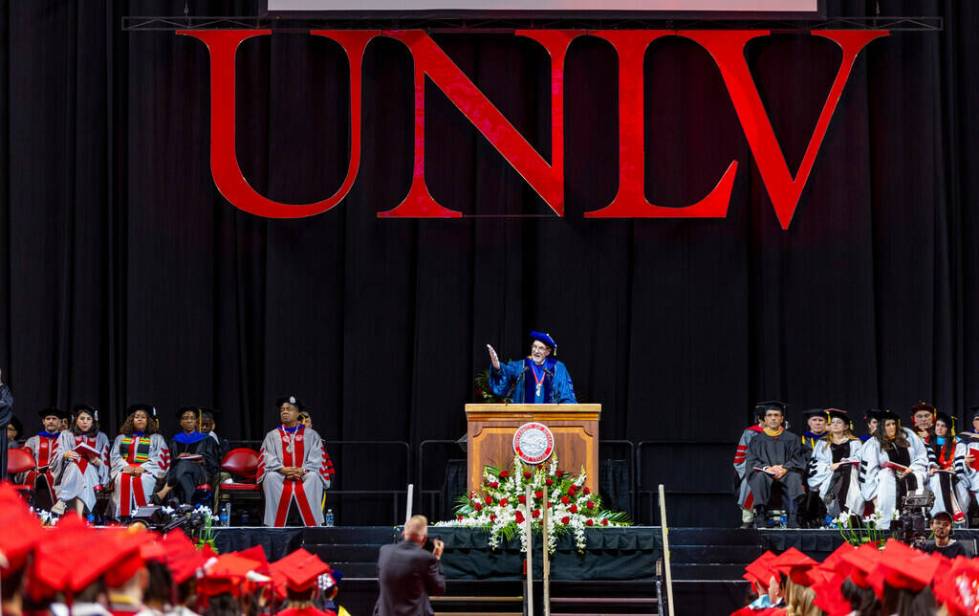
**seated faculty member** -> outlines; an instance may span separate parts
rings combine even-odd
[[[110,452],[113,507],[115,517],[131,517],[138,507],[144,507],[150,504],[157,478],[165,476],[169,466],[169,453],[165,439],[156,430],[157,423],[153,420],[156,414],[155,406],[147,404],[134,404],[129,407],[127,417],[112,445]]]
[[[27,439],[25,446],[32,454],[35,460],[35,469],[29,472],[24,483],[34,488],[36,501],[39,508],[47,510],[56,503],[54,469],[52,464],[58,449],[63,419],[67,417],[67,413],[57,408],[42,409],[38,414],[42,421],[43,429],[33,436]]]
[[[165,502],[172,491],[176,500],[183,504],[192,504],[193,496],[196,490],[196,486],[207,483],[216,477],[220,462],[219,446],[217,442],[201,431],[201,410],[196,407],[183,407],[178,412],[179,423],[181,430],[170,440],[171,465],[166,476],[166,484],[156,495],[158,502]]]
[[[766,410],[763,431],[751,440],[748,446],[745,463],[749,486],[755,502],[755,512],[754,523],[756,528],[764,528],[767,523],[767,514],[773,486],[776,482],[781,486],[783,507],[787,510],[788,526],[792,528],[798,528],[798,512],[799,500],[804,496],[803,475],[806,471],[806,462],[800,438],[784,428],[784,414],[780,408],[770,408]]]
[[[406,522],[403,531],[403,542],[386,545],[380,549],[378,563],[378,578],[380,593],[374,609],[374,616],[428,616],[434,614],[428,596],[444,594],[445,590],[445,580],[440,570],[439,562],[444,549],[443,541],[434,539],[431,553],[424,548],[428,537],[428,521],[424,516],[415,515]]]
[[[557,344],[549,334],[531,330],[530,337],[532,341],[529,356],[521,360],[515,360],[501,363],[493,346],[487,345],[491,366],[489,377],[489,385],[495,395],[508,399],[514,403],[577,403],[571,377],[565,365],[552,356],[557,354]]]
[[[315,526],[323,524],[323,513],[320,505],[329,475],[324,465],[324,451],[321,437],[315,430],[306,428],[299,420],[299,414],[304,408],[302,402],[293,395],[276,400],[281,424],[266,435],[262,446],[258,482],[262,484],[265,500],[264,522],[266,526],[285,527],[290,508],[294,504],[304,526]]]

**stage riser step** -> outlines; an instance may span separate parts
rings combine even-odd
[[[670,545],[671,563],[700,563],[707,562],[721,564],[726,563],[735,564],[751,562],[763,553],[764,549],[759,545],[749,546],[745,545],[733,546],[700,546]]]
[[[399,541],[401,537],[399,532],[392,527],[376,526],[359,527],[353,526],[335,527],[311,527],[303,529],[303,538],[304,544],[325,545],[373,544],[378,546]]]
[[[315,553],[321,558],[329,562],[337,561],[354,562],[377,562],[379,551],[381,546],[375,545],[334,545],[314,544],[316,545],[304,544],[305,549]]]

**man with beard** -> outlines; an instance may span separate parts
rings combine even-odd
[[[782,490],[782,501],[788,515],[788,527],[798,528],[798,502],[804,494],[802,477],[805,472],[806,464],[800,438],[784,429],[784,414],[780,408],[768,408],[765,414],[763,432],[754,437],[749,444],[745,463],[749,486],[755,501],[755,511],[754,522],[756,528],[764,528],[767,524],[767,516],[773,485],[778,484]]]
[[[40,508],[48,510],[57,502],[54,484],[54,470],[52,465],[59,446],[59,438],[63,421],[67,417],[67,413],[59,409],[54,408],[42,409],[38,414],[42,421],[43,429],[26,441],[25,448],[29,449],[34,456],[36,467],[27,474],[25,484],[32,486],[35,491],[35,497]]]
[[[919,401],[911,409],[913,424],[913,428],[916,435],[923,440],[926,445],[930,445],[934,437],[934,424],[937,417],[937,408],[927,402]]]
[[[501,363],[497,354],[491,345],[487,345],[491,366],[489,377],[489,384],[494,395],[505,398],[514,403],[577,403],[571,378],[565,365],[553,357],[557,352],[557,344],[549,334],[532,330],[530,334],[532,342],[529,356],[523,359]]]
[[[931,527],[933,535],[933,539],[927,541],[920,547],[922,551],[930,553],[937,552],[950,559],[960,556],[972,559],[973,555],[968,547],[952,538],[953,526],[952,517],[948,512],[942,511],[934,515],[931,522]]]

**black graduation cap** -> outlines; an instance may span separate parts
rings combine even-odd
[[[869,408],[865,413],[864,420],[868,422],[871,420],[880,420],[881,409],[873,408]]]
[[[920,400],[912,406],[911,411],[912,416],[919,411],[925,410],[930,412],[934,417],[937,413],[937,408],[933,405],[929,403]]]
[[[886,420],[894,420],[900,423],[901,419],[900,415],[888,409],[884,409],[886,410],[881,410],[876,413],[876,417],[878,421],[882,422]]]
[[[154,418],[157,417],[157,411],[155,406],[151,404],[143,403],[134,403],[128,407],[127,411],[127,415],[131,415],[140,410],[146,412],[149,416]]]
[[[201,414],[205,417],[209,416],[216,421],[221,418],[222,412],[220,409],[211,408],[207,407],[200,407]]]
[[[201,410],[199,407],[186,405],[179,407],[175,414],[176,418],[179,420],[183,414],[189,411],[194,413],[199,418]]]
[[[819,416],[820,417],[826,418],[826,410],[821,408],[810,408],[802,412],[803,419],[807,420],[813,417]]]
[[[979,405],[970,406],[969,410],[968,419],[971,421],[979,417]]]
[[[779,401],[766,401],[755,403],[754,412],[757,417],[764,417],[764,416],[768,410],[779,410],[784,415],[788,406],[786,403]]]
[[[71,412],[71,417],[75,418],[82,412],[89,413],[97,423],[99,420],[99,411],[91,405],[81,403],[73,405]]]
[[[847,411],[842,409],[834,408],[830,408],[825,410],[826,414],[830,420],[836,418],[838,418],[848,422],[850,421],[850,417]]]
[[[277,410],[281,408],[282,405],[287,403],[296,406],[300,411],[304,411],[306,408],[305,406],[299,398],[293,395],[288,395],[277,398],[275,402],[275,407]]]
[[[49,407],[38,411],[38,415],[42,420],[49,416],[55,416],[61,419],[68,419],[68,413],[60,409],[53,407]]]

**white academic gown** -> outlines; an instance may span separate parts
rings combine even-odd
[[[324,520],[321,505],[324,487],[328,476],[324,460],[322,439],[315,430],[299,425],[295,431],[289,431],[281,426],[266,435],[261,450],[257,481],[262,484],[265,498],[265,509],[264,522],[266,526],[281,527],[285,525],[291,503],[295,503],[305,526],[320,526]],[[302,467],[305,471],[302,481],[288,480],[277,470],[284,467]]]
[[[55,472],[56,491],[58,499],[66,503],[75,498],[80,499],[90,511],[94,509],[96,502],[96,488],[108,483],[110,461],[108,437],[100,431],[94,436],[77,435],[67,430],[60,433],[58,450],[52,460],[52,467]],[[73,450],[83,443],[99,452],[98,464],[85,458],[75,461],[66,458],[65,453]]]
[[[865,501],[874,503],[876,512],[880,512],[881,518],[878,528],[889,529],[893,516],[898,509],[896,475],[894,471],[883,466],[891,460],[886,451],[882,450],[880,443],[877,438],[871,438],[864,445],[861,451],[860,478],[862,495]],[[917,488],[913,493],[917,495],[924,494],[927,487],[928,456],[924,442],[912,431],[907,428],[902,428],[910,446],[909,453],[911,463],[909,467],[916,479]]]
[[[834,473],[832,469],[833,459],[831,444],[828,440],[821,440],[816,443],[811,462],[812,471],[808,479],[809,488],[816,491],[827,507],[827,513],[835,517],[841,513],[835,498],[830,494]],[[862,517],[864,504],[859,481],[859,464],[849,475],[849,483],[845,505],[849,512]],[[863,444],[858,438],[849,441],[849,452],[844,459],[859,460]]]
[[[169,451],[165,439],[159,434],[153,434],[149,436],[137,437],[121,434],[116,437],[110,450],[111,468],[111,477],[114,483],[113,498],[113,512],[116,517],[127,517],[132,515],[137,507],[146,506],[150,503],[157,478],[162,478],[167,472],[169,465]],[[131,466],[140,466],[144,468],[143,474],[138,476],[121,472]],[[139,441],[133,447],[135,439]]]

